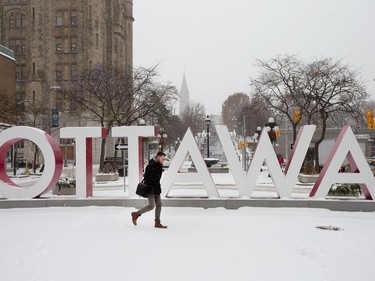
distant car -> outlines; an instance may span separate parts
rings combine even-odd
[[[215,158],[204,158],[205,164],[206,162],[207,167],[211,167],[213,165],[217,164],[219,161],[219,159]]]
[[[21,159],[17,160],[17,168],[26,168],[26,161],[24,159]],[[28,161],[28,169],[29,169],[33,168],[32,161]],[[37,163],[35,166],[35,168],[39,168],[40,166],[41,165]]]
[[[122,166],[123,164],[123,158],[121,157],[105,157],[104,161],[104,165],[108,164],[106,163],[111,163],[113,165],[114,162],[117,166]],[[125,165],[129,164],[128,163],[128,159],[126,157],[125,159]]]
[[[375,159],[372,159],[368,160],[368,163],[370,168],[374,175],[375,173]]]
[[[120,176],[124,176],[123,162],[123,158],[121,157],[105,157],[103,164],[104,170],[107,170],[116,171],[116,167],[119,175]],[[125,158],[125,175],[127,175],[127,170],[128,160],[129,159]]]
[[[172,161],[169,157],[166,157],[164,158],[163,167],[169,167]]]

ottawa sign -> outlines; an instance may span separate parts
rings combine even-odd
[[[60,178],[63,167],[63,160],[61,151],[56,141],[48,134],[40,129],[23,126],[8,128],[0,133],[0,197],[24,199],[35,198],[51,190]],[[276,190],[280,198],[290,198],[315,130],[315,125],[308,125],[301,127],[292,151],[284,170],[279,165],[275,151],[265,129],[261,133],[258,144],[248,171],[243,171],[228,131],[226,126],[216,126],[216,130],[241,198],[248,198],[252,195],[261,166],[266,162]],[[350,126],[345,126],[341,131],[309,196],[313,198],[321,198],[326,196],[332,184],[341,183],[358,183],[366,199],[373,200],[375,193],[375,179]],[[169,168],[162,177],[163,196],[167,195],[174,182],[199,182],[203,184],[208,196],[212,198],[220,197],[218,192],[190,129],[188,128]],[[92,146],[92,138],[107,138],[107,130],[99,127],[66,127],[60,129],[60,138],[75,138],[76,172],[76,197],[93,197]],[[20,187],[6,174],[5,161],[6,155],[11,146],[22,139],[26,139],[35,143],[43,154],[45,162],[45,168],[42,175],[38,181],[27,187]],[[128,138],[129,197],[134,197],[136,187],[142,176],[142,162],[140,158],[142,147],[142,137],[155,137],[155,128],[151,126],[124,126],[112,128],[111,136],[117,138]],[[178,173],[189,153],[196,167],[197,172],[191,173]],[[346,158],[353,172],[340,174],[339,169]]]

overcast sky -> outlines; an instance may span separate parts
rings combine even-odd
[[[358,68],[370,94],[375,98],[375,0],[233,0],[229,1],[219,0],[134,0],[134,66],[151,66],[159,62],[161,81],[170,81],[180,90],[184,71],[185,72],[191,100],[205,104],[207,114],[220,114],[222,104],[227,97],[236,92],[250,93],[249,77],[258,77],[258,70],[255,66],[255,59],[268,59],[280,55],[296,55],[300,59],[307,62],[324,57],[342,58],[353,67]]]

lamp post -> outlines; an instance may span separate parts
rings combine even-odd
[[[209,139],[210,127],[211,121],[209,117],[209,116],[208,114],[205,120],[206,130],[207,128],[206,132],[207,130],[207,158],[209,158]]]
[[[68,140],[66,139],[64,139],[64,159],[65,157],[64,163],[64,167],[68,167],[67,160],[67,144]]]
[[[273,145],[276,143],[277,134],[279,130],[280,130],[275,121],[274,118],[270,117],[268,120],[268,122],[266,124],[266,129]]]
[[[180,138],[177,138],[175,142],[175,144],[176,150],[177,150],[181,142]]]
[[[160,138],[160,142],[161,150],[159,151],[163,152],[164,144],[165,139],[167,139],[167,135],[164,130],[164,128],[160,128],[160,130],[158,136]]]
[[[259,126],[256,128],[256,132],[254,134],[254,138],[257,143],[258,140],[262,130],[261,126]]]

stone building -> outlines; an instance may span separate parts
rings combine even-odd
[[[16,92],[16,81],[15,77],[16,69],[16,64],[14,56],[13,51],[9,49],[2,45],[0,45],[0,97],[7,97],[13,100]]]
[[[99,64],[131,73],[133,66],[133,0],[116,0],[110,1],[94,0],[0,0],[0,43],[14,51],[16,62],[16,77],[19,88],[17,92],[17,99],[26,101],[26,106],[33,107],[43,105],[48,109],[48,113],[39,127],[50,133],[59,142],[58,131],[59,127],[53,128],[52,123],[52,112],[59,112],[59,126],[88,126],[93,125],[78,112],[74,104],[64,102],[59,95],[60,91],[70,88],[77,74],[81,71]],[[73,159],[73,143],[62,143],[67,159]]]

